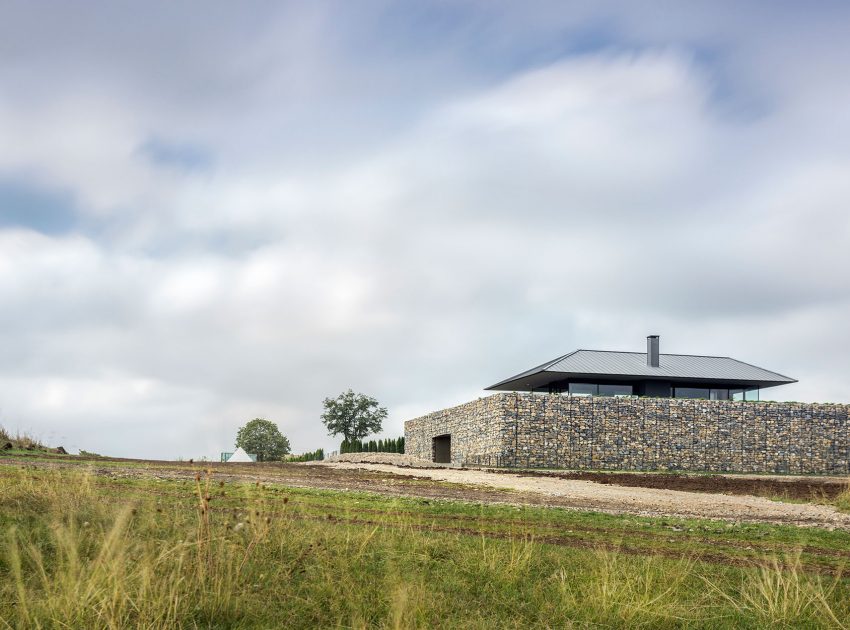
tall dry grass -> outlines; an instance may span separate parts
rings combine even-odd
[[[824,578],[806,573],[799,556],[762,567],[744,568],[706,564],[687,557],[671,560],[655,556],[549,546],[519,532],[505,539],[428,530],[429,507],[418,512],[386,510],[386,526],[356,522],[364,516],[352,509],[351,523],[252,484],[222,484],[208,471],[200,471],[186,484],[131,483],[64,471],[45,472],[21,468],[0,473],[0,625],[11,628],[334,627],[617,627],[844,627],[847,608],[841,608],[842,594],[849,592],[841,578]],[[324,495],[322,506],[334,500]]]
[[[835,498],[834,503],[838,509],[846,512],[850,512],[850,478],[848,478],[844,490]]]
[[[251,561],[259,543],[267,539],[271,517],[253,517],[254,509],[214,521],[210,517],[211,476],[198,474],[196,482],[198,502],[189,514],[129,504],[116,505],[93,492],[92,476],[54,473],[39,477],[19,475],[13,497],[4,496],[4,505],[14,504],[44,513],[45,519],[31,530],[13,526],[6,533],[4,549],[10,577],[16,603],[9,618],[4,610],[3,622],[9,627],[69,627],[78,628],[177,627],[189,620],[200,623],[232,619],[239,609],[235,601],[251,571]]]
[[[13,449],[32,450],[42,450],[46,448],[38,439],[29,434],[18,431],[13,433],[0,426],[0,449],[9,443]]]
[[[729,607],[738,612],[742,617],[754,619],[763,627],[828,627],[843,628],[850,627],[850,619],[842,618],[835,608],[833,594],[843,578],[839,575],[829,578],[804,572],[799,552],[795,552],[783,559],[772,558],[770,562],[747,574],[741,581],[737,593],[729,592],[709,578],[704,578],[707,587],[725,601]]]

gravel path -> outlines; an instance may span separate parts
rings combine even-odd
[[[739,521],[785,522],[795,524],[850,529],[850,514],[842,513],[830,506],[779,502],[760,497],[687,492],[675,490],[604,485],[587,481],[525,476],[477,470],[464,470],[441,468],[415,470],[415,476],[445,482],[544,495],[556,499],[559,506],[591,509],[609,512],[656,516],[660,514],[688,518],[706,518]],[[410,476],[411,470],[385,464],[340,462],[330,462],[321,465],[341,469],[357,469]]]
[[[313,465],[339,462],[389,464],[402,467],[429,468],[446,468],[447,464],[439,464],[410,455],[394,453],[373,453],[366,452],[362,453],[350,453],[338,455],[333,455],[321,461],[306,462],[309,465]]]

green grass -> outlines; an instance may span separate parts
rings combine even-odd
[[[176,480],[96,476],[86,468],[55,470],[0,465],[0,626],[57,628],[198,627],[242,628],[385,627],[509,628],[550,627],[753,628],[772,627],[841,627],[850,616],[850,582],[842,576],[850,555],[850,532],[766,525],[732,525],[711,521],[625,517],[552,509],[391,498],[371,494],[295,489],[271,484],[223,483],[203,472]]]

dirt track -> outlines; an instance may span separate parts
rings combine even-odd
[[[210,464],[117,460],[82,460],[75,457],[47,460],[38,458],[0,457],[0,464],[33,466],[39,468],[88,468],[98,475],[115,478],[191,479],[200,466],[212,468],[217,478],[225,480],[276,483],[296,487],[371,492],[387,495],[593,510],[607,513],[702,518],[730,521],[780,523],[804,526],[850,529],[850,514],[844,514],[829,506],[806,503],[789,503],[770,500],[767,496],[809,497],[830,496],[843,484],[837,479],[793,478],[769,479],[741,476],[731,478],[682,475],[602,473],[587,472],[546,474],[507,473],[481,470],[399,468],[391,465],[354,463],[296,464]],[[730,495],[709,492],[712,481]],[[695,484],[697,492],[675,489]],[[751,496],[748,492],[765,496]]]
[[[605,484],[587,480],[565,479],[558,476],[499,473],[483,470],[441,469],[424,469],[415,471],[417,476],[437,481],[513,491],[527,497],[530,492],[548,497],[546,504],[618,513],[673,516],[691,518],[706,518],[739,521],[779,522],[805,525],[850,528],[850,514],[844,514],[829,506],[782,502],[756,496],[683,491],[656,487],[631,487],[613,484],[610,475],[605,478]],[[400,475],[411,474],[408,470],[382,464],[344,463],[340,462],[320,465],[343,470],[366,470]],[[665,475],[652,475],[654,484],[659,484]]]

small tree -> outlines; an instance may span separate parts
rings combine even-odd
[[[290,453],[290,442],[279,430],[276,424],[263,418],[255,418],[237,431],[236,446],[243,448],[246,452],[256,454],[258,461],[273,461],[280,460],[286,455]]]
[[[382,423],[388,414],[386,408],[380,407],[377,400],[367,395],[354,393],[350,388],[335,399],[327,398],[323,401],[324,411],[321,418],[331,436],[342,435],[346,441],[360,440],[370,434],[380,432],[382,428]]]

